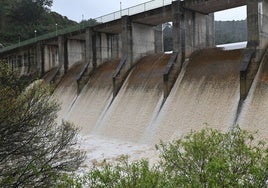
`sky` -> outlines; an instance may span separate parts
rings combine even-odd
[[[148,2],[148,0],[54,0],[53,2],[52,11],[58,12],[59,13],[64,16],[66,16],[70,19],[79,22],[83,19],[86,20],[91,18],[95,18],[120,10],[120,1],[122,9],[128,8],[145,2]],[[238,20],[245,19],[246,17],[246,7],[238,7],[240,8],[231,9],[227,11],[219,12],[215,13],[215,20]]]

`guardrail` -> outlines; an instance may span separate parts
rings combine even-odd
[[[168,5],[172,4],[173,1],[177,1],[175,0],[153,0],[128,8],[117,11],[103,16],[95,18],[96,21],[100,23],[104,23],[115,20],[119,19],[123,16],[129,16],[133,15],[147,11],[151,10]]]
[[[104,23],[119,19],[123,16],[127,15],[129,16],[133,15],[150,10],[169,5],[174,1],[177,1],[175,0],[152,0],[145,3],[140,4],[132,7],[120,10],[106,15],[95,18],[94,20],[96,20],[98,25],[99,24]],[[24,46],[34,43],[52,38],[69,33],[85,29],[94,25],[84,22],[77,25],[63,29],[62,29],[55,31],[33,38],[23,41],[19,43],[8,46],[0,49],[0,53],[1,53]]]

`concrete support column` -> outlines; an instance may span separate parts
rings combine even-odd
[[[36,59],[35,57],[37,65],[37,71],[41,74],[39,75],[43,75],[45,71],[44,68],[45,64],[44,66],[45,59],[44,52],[44,48],[43,44],[39,43],[38,43],[36,47]]]
[[[133,47],[132,32],[132,24],[129,16],[123,16],[121,20],[122,20],[122,32],[121,36],[122,46],[122,52],[121,52],[123,57],[126,56],[127,56],[127,69],[128,69],[132,66],[133,62],[133,50],[132,45]]]
[[[248,48],[256,48],[257,52],[256,56],[259,61],[260,57],[260,56],[263,52],[263,50],[267,47],[268,43],[268,23],[267,25],[268,17],[268,0],[261,0],[263,1],[257,0],[247,0],[247,17],[248,37]]]
[[[156,25],[154,32],[155,40],[154,38],[155,42],[155,53],[158,53],[163,52],[163,35],[162,24],[157,26]]]
[[[248,41],[247,48],[244,52],[244,56],[242,61],[242,65],[240,71],[240,99],[241,101],[246,98],[258,71],[262,57],[265,57],[263,61],[266,61],[267,55],[265,54],[265,50],[268,44],[268,23],[267,25],[268,17],[268,0],[247,0],[247,17],[248,37]]]
[[[60,72],[64,72],[64,74],[67,72],[68,68],[68,50],[67,41],[68,41],[66,37],[64,36],[59,36],[58,39],[58,44],[59,52],[58,54],[59,58],[58,58],[59,60]]]
[[[94,66],[93,63],[93,32],[91,28],[87,28],[89,29],[86,29],[86,35],[85,39],[86,37],[85,50],[85,60],[88,65],[89,63],[89,67],[93,67]]]
[[[95,32],[94,35],[94,40],[93,42],[94,44],[93,59],[96,67],[97,65],[102,63],[102,46],[101,41],[102,43],[101,39],[102,41],[102,34],[98,32]]]
[[[31,52],[29,48],[27,51],[27,60],[28,64],[27,73],[30,73],[32,64],[31,59]]]
[[[215,27],[214,18],[214,14],[210,14],[206,16],[206,47],[214,47],[215,45]]]
[[[260,33],[259,26],[258,1],[260,0],[247,0],[247,18],[248,36],[248,47],[254,47],[258,46],[260,41],[259,34]]]
[[[173,1],[172,4],[172,16],[173,28],[172,32],[173,42],[173,51],[178,53],[181,58],[177,58],[177,62],[181,63],[182,62],[184,61],[185,55],[185,51],[182,49],[185,49],[185,38],[183,29],[185,29],[181,26],[183,26],[183,11],[181,8],[180,1]]]
[[[119,45],[119,35],[113,35],[112,38],[112,58],[118,58],[119,56],[119,48],[120,50]]]

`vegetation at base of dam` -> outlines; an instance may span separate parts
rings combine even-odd
[[[60,177],[66,173],[70,173],[76,170],[80,165],[84,159],[84,153],[75,149],[77,129],[71,124],[67,122],[57,123],[56,119],[59,108],[58,102],[51,97],[51,87],[47,86],[41,81],[36,80],[32,77],[20,77],[4,62],[0,62],[0,187],[53,187],[57,184]]]
[[[109,187],[129,187],[133,188],[144,187],[164,187],[168,188],[181,187],[265,187],[268,176],[268,148],[264,141],[257,142],[254,135],[235,126],[231,131],[224,133],[216,130],[208,129],[204,129],[198,132],[192,132],[183,138],[166,144],[162,142],[156,147],[160,154],[158,162],[151,167],[147,159],[145,159],[130,163],[126,157],[122,157],[116,164],[111,164],[104,162],[93,167],[89,173],[81,177],[65,177],[65,182],[59,187],[96,187],[100,188]]]

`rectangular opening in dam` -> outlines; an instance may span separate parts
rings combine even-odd
[[[239,43],[248,41],[247,40],[247,9],[246,5],[245,6],[239,7],[217,12],[214,13],[215,19],[215,44],[218,45],[234,43]]]

